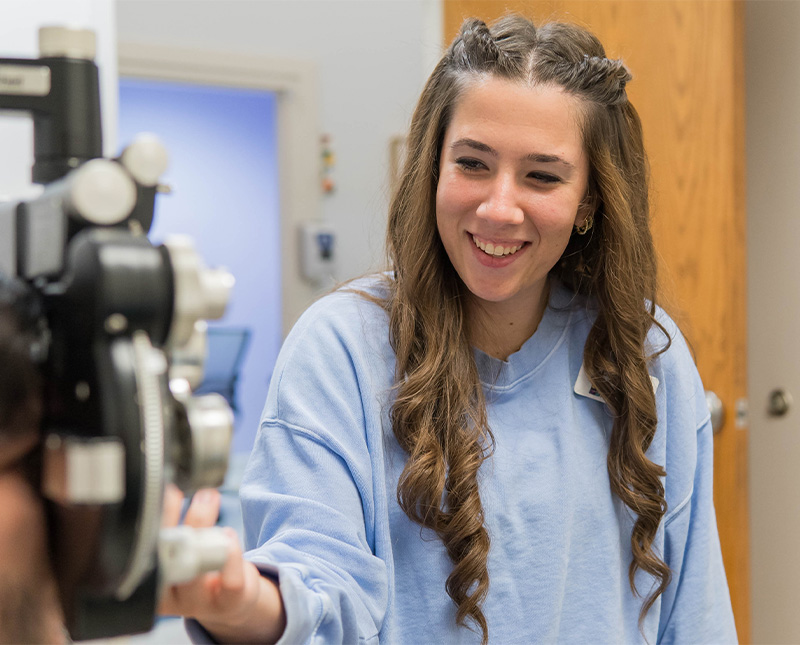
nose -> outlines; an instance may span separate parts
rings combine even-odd
[[[524,213],[519,202],[518,190],[514,176],[510,174],[498,173],[487,186],[487,193],[478,208],[476,213],[478,217],[491,221],[496,224],[521,224],[524,219]]]

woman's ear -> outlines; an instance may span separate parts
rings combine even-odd
[[[585,225],[588,219],[593,217],[597,209],[597,200],[595,191],[587,188],[587,192],[583,199],[578,206],[574,223],[575,227],[580,229]]]

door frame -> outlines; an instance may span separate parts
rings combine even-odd
[[[281,303],[282,328],[284,337],[302,312],[315,297],[316,291],[300,274],[300,249],[298,234],[302,223],[321,220],[321,205],[319,197],[319,144],[318,85],[316,65],[309,61],[283,59],[226,52],[172,47],[131,42],[119,42],[118,76],[123,77],[270,91],[277,94],[280,223],[281,237]]]

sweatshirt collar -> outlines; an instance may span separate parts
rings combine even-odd
[[[552,278],[549,301],[539,325],[534,333],[522,346],[518,351],[510,355],[506,361],[489,356],[477,348],[472,348],[483,387],[496,391],[512,388],[517,382],[541,369],[565,338],[572,316],[573,306],[576,296],[558,281]]]

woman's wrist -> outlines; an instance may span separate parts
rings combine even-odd
[[[254,601],[238,608],[234,615],[229,615],[220,620],[202,618],[197,620],[203,627],[218,643],[229,643],[255,642],[260,643],[275,643],[282,637],[286,624],[286,617],[283,602],[278,585],[273,579],[263,576],[255,569],[257,575]]]

